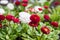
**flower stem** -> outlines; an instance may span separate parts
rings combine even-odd
[[[44,34],[42,34],[40,38],[40,40],[42,40],[42,38]]]

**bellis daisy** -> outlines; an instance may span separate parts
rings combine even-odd
[[[8,9],[13,10],[14,9],[14,5],[11,3],[10,2],[7,6]]]
[[[30,14],[26,12],[20,12],[19,15],[20,17],[19,18],[22,23],[29,23],[30,21]]]
[[[6,11],[2,8],[0,8],[0,15],[4,14],[5,12]]]

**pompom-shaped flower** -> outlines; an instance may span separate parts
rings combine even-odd
[[[0,21],[5,19],[5,16],[4,15],[0,15]]]
[[[54,4],[55,6],[59,5],[59,2],[54,2]]]
[[[1,4],[8,4],[8,0],[1,0],[0,3]]]
[[[34,7],[35,11],[36,12],[40,12],[40,14],[43,10],[42,7],[38,6],[36,6]],[[41,9],[41,10],[40,11],[40,9]]]
[[[11,10],[15,9],[14,8],[14,5],[12,3],[8,3],[7,8]]]
[[[5,12],[3,8],[0,8],[0,15],[4,14]]]
[[[19,18],[22,23],[29,23],[30,21],[30,14],[26,12],[20,12],[19,15],[20,17]]]
[[[15,5],[19,6],[20,5],[20,1],[17,0],[15,3]]]
[[[22,0],[22,6],[26,7],[28,4],[28,0]]]
[[[0,24],[0,28],[2,28],[2,24]]]
[[[22,0],[22,3],[28,3],[28,0]]]
[[[48,9],[48,6],[45,5],[44,8],[47,9]]]
[[[51,24],[52,26],[57,27],[58,27],[58,22],[54,21],[52,21]]]
[[[38,25],[38,23],[32,22],[32,21],[28,24],[33,27],[37,27]]]
[[[50,29],[48,27],[44,26],[41,28],[41,31],[45,34],[49,34],[50,33]]]
[[[14,17],[15,16],[9,15],[7,15],[6,18],[8,21],[12,21]]]
[[[44,14],[44,19],[48,21],[50,20],[50,18],[48,14]]]
[[[20,20],[17,18],[13,18],[13,22],[16,23],[20,23]]]
[[[22,6],[26,7],[27,5],[27,3],[22,3]]]
[[[38,23],[40,21],[40,17],[36,14],[32,14],[30,17],[30,19],[33,23],[34,22]]]

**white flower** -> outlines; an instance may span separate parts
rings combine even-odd
[[[6,11],[2,8],[0,8],[0,15],[4,14],[5,12]]]
[[[10,2],[7,6],[8,9],[13,10],[14,9],[14,5],[11,3]]]
[[[8,0],[1,0],[0,3],[1,4],[8,4]]]
[[[22,23],[29,23],[30,21],[30,17],[31,15],[29,13],[25,12],[20,12],[19,15],[20,17],[19,18]]]
[[[35,6],[35,8],[34,6],[35,12],[40,12],[41,14],[42,10],[39,10],[39,8],[43,9],[43,8],[39,6]]]

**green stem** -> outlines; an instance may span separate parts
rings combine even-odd
[[[10,20],[9,22],[9,26],[12,26],[10,24]]]
[[[44,34],[42,34],[40,38],[40,40],[42,40],[42,38]]]

